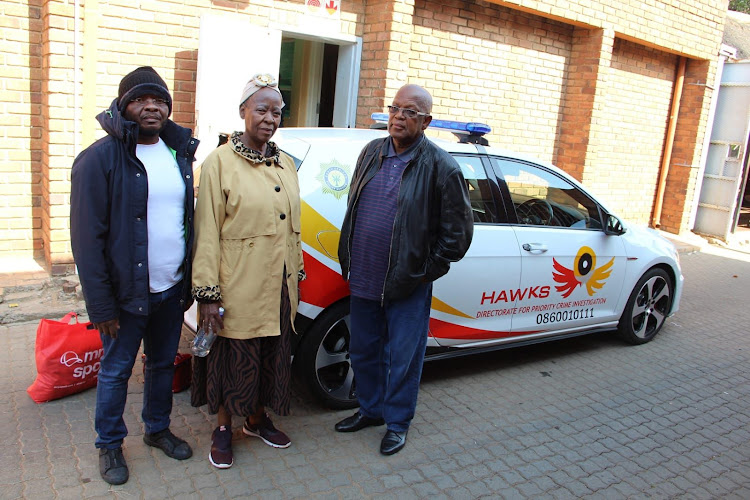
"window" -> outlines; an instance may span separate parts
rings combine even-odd
[[[586,194],[563,178],[539,166],[503,159],[495,159],[510,193],[511,200],[520,224],[537,226],[564,227],[580,229],[601,229],[602,225],[598,206]]]
[[[492,193],[492,187],[482,164],[481,158],[475,157],[454,157],[460,166],[468,187],[469,197],[473,214],[473,219],[475,223],[494,223],[498,222],[497,210]]]

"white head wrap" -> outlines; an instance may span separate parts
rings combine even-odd
[[[268,74],[260,74],[260,73],[253,76],[247,83],[243,90],[240,102],[240,106],[251,96],[262,88],[269,88],[277,92],[280,96],[282,95],[278,87],[278,83],[272,75]],[[285,105],[282,96],[282,109]]]

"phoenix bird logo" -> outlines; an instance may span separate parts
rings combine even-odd
[[[596,253],[589,247],[583,245],[579,250],[574,260],[573,269],[568,269],[553,258],[553,265],[554,269],[553,276],[554,281],[561,284],[555,286],[556,290],[561,293],[563,298],[568,298],[578,286],[585,284],[589,296],[593,296],[596,292],[604,286],[606,280],[611,274],[614,261],[614,257],[600,267],[596,268]]]

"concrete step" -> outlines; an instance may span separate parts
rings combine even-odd
[[[67,276],[63,278],[49,278],[26,283],[20,285],[6,286],[0,290],[0,325],[31,321],[38,321],[43,318],[60,320],[67,313],[73,311],[82,316],[81,320],[87,321],[86,310],[77,276]]]

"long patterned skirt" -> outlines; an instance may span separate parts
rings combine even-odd
[[[280,416],[288,415],[290,406],[291,352],[291,308],[286,278],[282,285],[280,307],[280,335],[243,340],[218,337],[215,341],[208,356],[204,358],[193,357],[193,372],[191,390],[191,404],[196,407],[208,404],[209,413],[216,414],[222,405],[233,416],[248,416],[254,414],[260,404]]]

